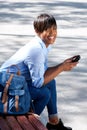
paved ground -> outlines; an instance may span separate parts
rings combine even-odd
[[[32,0],[31,2],[27,0],[1,0],[0,3],[0,65],[7,59],[22,46],[30,41],[30,40],[34,35],[33,26],[32,28],[32,23],[36,15],[43,12],[49,13],[49,12],[54,15],[57,21],[58,27],[58,36],[56,42],[56,43],[53,48],[53,49],[49,55],[49,64],[50,66],[61,62],[66,58],[74,55],[79,54],[81,55],[81,59],[80,62],[77,67],[70,72],[65,72],[61,74],[56,78],[57,82],[58,105],[59,117],[61,117],[65,123],[65,124],[70,126],[73,127],[73,130],[87,130],[87,66],[87,33],[87,1],[85,0],[78,0],[76,3],[76,0],[49,0],[51,1],[43,0]],[[45,110],[41,116],[41,120],[42,120],[44,124],[46,124],[47,118],[47,112],[45,108]]]

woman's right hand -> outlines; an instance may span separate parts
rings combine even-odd
[[[69,71],[73,69],[78,63],[79,62],[72,62],[72,58],[69,58],[67,59],[62,63],[63,71]]]

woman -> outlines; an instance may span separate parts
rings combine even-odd
[[[34,21],[34,23],[33,23],[36,34],[36,36],[27,44],[19,50],[9,59],[2,65],[0,70],[3,71],[5,71],[10,67],[10,73],[11,72],[16,72],[16,68],[15,67],[11,67],[10,66],[14,64],[18,66],[20,70],[22,75],[24,75],[28,84],[30,93],[32,98],[36,114],[40,115],[46,106],[47,106],[48,114],[48,122],[46,126],[48,130],[72,130],[72,128],[66,127],[65,127],[60,119],[59,120],[57,109],[57,104],[56,85],[56,81],[53,79],[62,72],[64,71],[68,71],[75,67],[76,66],[78,62],[73,62],[72,64],[72,58],[67,59],[63,62],[57,65],[52,67],[48,67],[48,53],[51,48],[51,45],[54,44],[55,40],[57,36],[57,26],[55,18],[51,15],[45,14],[40,14]]]

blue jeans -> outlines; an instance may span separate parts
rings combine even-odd
[[[47,107],[49,117],[50,116],[58,114],[57,113],[57,105],[56,104],[57,100],[55,99],[57,99],[56,92],[56,84],[55,80],[52,80],[52,81],[45,85],[40,88],[36,88],[31,86],[30,84],[29,86],[29,90],[31,95],[31,99],[33,100],[35,111],[36,115],[37,113],[39,116],[44,109],[46,105]]]

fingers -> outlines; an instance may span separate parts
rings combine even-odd
[[[64,63],[63,61],[63,69],[64,71],[68,71],[74,68],[78,63],[79,62],[69,62],[65,61]]]
[[[72,62],[72,58],[69,58],[64,61],[65,62]]]

